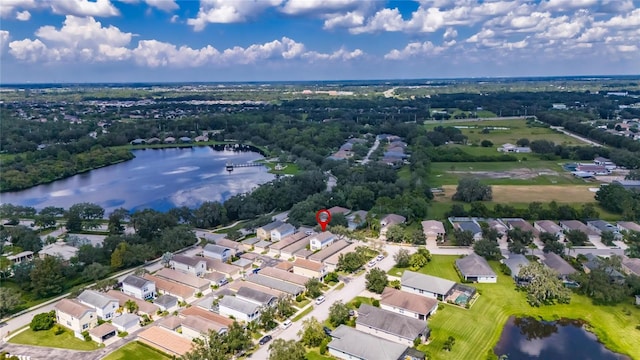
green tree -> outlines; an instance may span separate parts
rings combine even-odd
[[[481,239],[483,240],[476,241],[473,246],[474,252],[488,260],[498,260],[502,258],[501,252],[497,242],[491,241],[487,239]]]
[[[290,296],[284,295],[279,296],[275,307],[277,316],[282,319],[286,319],[295,313],[295,310],[292,304],[292,300]]]
[[[525,231],[517,227],[507,230],[507,233],[506,233],[508,241],[519,242],[526,246],[532,243],[534,235],[531,231]]]
[[[498,239],[503,236],[498,230],[483,223],[482,230],[482,238],[489,241],[497,243]]]
[[[418,253],[415,253],[410,256],[409,262],[410,268],[412,271],[416,271],[423,267],[427,265],[428,261],[422,254]]]
[[[220,334],[217,332],[210,330],[207,337],[194,339],[194,344],[191,350],[183,356],[183,360],[230,360],[231,358],[229,345],[227,342],[228,334]]]
[[[393,256],[394,260],[396,263],[396,267],[401,268],[405,268],[409,266],[410,255],[408,250],[403,248],[402,248],[398,250],[398,252]]]
[[[252,342],[250,334],[247,328],[246,328],[239,323],[235,321],[229,327],[226,336],[226,340],[231,354],[236,354],[237,352],[249,349],[252,345]]]
[[[316,347],[320,345],[323,340],[327,335],[324,333],[322,324],[314,317],[311,317],[302,321],[302,329],[298,332],[298,336],[303,344],[308,347]]]
[[[340,300],[333,303],[330,308],[329,313],[329,322],[335,327],[340,326],[338,325],[345,324],[349,319],[349,308]]]
[[[614,244],[615,236],[613,232],[609,231],[603,231],[601,234],[601,239],[602,243],[608,246],[614,246]]]
[[[322,294],[322,283],[316,278],[311,278],[305,283],[306,295],[312,298],[316,298]]]
[[[386,232],[386,239],[391,242],[398,243],[402,242],[404,239],[404,227],[401,225],[391,225],[393,226],[389,226]]]
[[[55,313],[52,309],[52,311],[44,313],[40,313],[33,316],[30,325],[30,329],[34,331],[38,331],[47,330],[51,329],[54,325],[56,317]]]
[[[539,239],[545,244],[549,243],[558,242],[558,236],[555,234],[554,234],[547,232],[541,232],[539,235]]]
[[[138,312],[139,308],[138,304],[132,300],[127,300],[124,304],[124,308],[130,313],[136,314]]]
[[[95,281],[105,277],[109,272],[109,267],[98,263],[94,262],[84,268],[82,272],[82,276],[88,280]]]
[[[378,268],[373,268],[365,275],[366,281],[366,286],[367,290],[371,291],[380,295],[388,284],[387,274],[382,270]]]
[[[536,262],[533,262],[521,268],[518,276],[529,280],[526,286],[527,294],[527,299],[530,305],[537,306],[554,304],[555,302],[562,303],[569,303],[570,299],[570,290],[565,287],[557,272]]]
[[[119,235],[124,233],[125,227],[125,222],[129,216],[129,210],[122,208],[118,208],[112,212],[109,216],[108,227],[108,231],[110,235]]]
[[[522,254],[522,255],[526,254],[527,250],[527,246],[521,242],[519,241],[513,241],[508,244],[508,248],[509,252],[516,254]]]
[[[473,244],[474,240],[472,232],[467,230],[454,229],[453,235],[454,237],[454,243],[458,246],[469,246]]]
[[[306,350],[304,346],[301,342],[293,340],[275,339],[269,346],[269,360],[306,360]]]
[[[456,193],[453,195],[452,199],[456,201],[472,202],[477,201],[492,201],[492,189],[490,186],[482,184],[477,178],[469,178],[463,178],[459,180]]]
[[[39,235],[33,230],[21,225],[19,225],[14,227],[7,229],[7,234],[10,236],[10,240],[13,245],[20,248],[25,251],[29,251],[38,252],[42,247],[42,242]]]
[[[544,246],[543,251],[545,253],[549,253],[551,252],[559,255],[563,255],[565,250],[565,248],[564,244],[558,241],[554,241],[552,242],[546,242]]]
[[[340,254],[337,265],[337,269],[343,271],[350,273],[354,272],[360,268],[365,264],[366,260],[360,253],[356,252],[351,252],[344,254]]]
[[[19,292],[13,291],[8,288],[0,288],[0,318],[4,317],[4,316],[12,311],[15,307],[21,303],[21,298]]]
[[[422,245],[426,244],[426,237],[423,230],[421,229],[416,229],[406,228],[404,234],[404,242],[416,245]]]
[[[588,238],[587,234],[581,231],[576,229],[571,229],[573,230],[568,230],[565,234],[565,239],[570,242],[573,246],[583,246],[588,242]]]
[[[56,257],[51,256],[47,256],[43,259],[36,259],[33,261],[34,265],[30,274],[31,284],[33,288],[33,292],[40,298],[48,297],[49,296],[59,294],[64,290],[64,273],[62,260]]]
[[[277,322],[275,321],[276,311],[275,307],[267,306],[263,306],[261,309],[259,321],[260,325],[264,330],[269,331],[273,329],[277,326]]]
[[[490,140],[486,140],[486,139],[481,141],[481,146],[484,147],[492,147],[494,144]]]

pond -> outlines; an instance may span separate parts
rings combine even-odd
[[[599,342],[594,334],[584,329],[584,322],[577,320],[563,319],[556,321],[541,321],[528,317],[521,318],[511,317],[506,324],[501,337],[494,351],[498,356],[506,355],[509,360],[522,360],[533,359],[556,360],[574,359],[589,360],[629,360],[626,356],[612,352]]]
[[[212,147],[194,147],[190,148],[173,148],[138,150],[133,151],[135,158],[129,161],[94,170],[50,183],[19,191],[0,194],[0,202],[33,207],[40,209],[47,206],[55,206],[67,208],[76,203],[89,202],[98,204],[105,208],[106,215],[116,208],[123,207],[130,210],[150,208],[160,211],[166,211],[173,207],[185,206],[193,208],[205,201],[223,201],[236,194],[248,192],[258,186],[276,178],[263,166],[234,168],[232,172],[227,172],[224,165],[228,162],[240,164],[262,159],[259,153],[244,151],[217,150]]]

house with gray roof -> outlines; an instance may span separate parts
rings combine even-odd
[[[564,234],[562,229],[556,222],[549,220],[539,220],[534,222],[534,228],[538,230],[540,234],[544,232],[555,235],[559,241],[564,241]]]
[[[329,354],[339,359],[350,360],[356,359],[377,360],[404,360],[409,347],[405,345],[362,332],[345,325],[341,325],[331,332],[331,341],[327,346]]]
[[[463,279],[467,281],[471,281],[481,283],[497,283],[497,276],[496,274],[485,259],[475,253],[471,253],[471,254],[455,261],[455,265]]]
[[[640,259],[636,258],[632,258],[624,257],[622,261],[622,270],[628,275],[632,275],[640,276]]]
[[[208,244],[204,246],[203,252],[203,256],[223,262],[227,262],[232,255],[232,250],[226,247],[214,244]]]
[[[128,332],[130,333],[136,330],[140,327],[140,317],[135,314],[125,312],[121,315],[116,317],[112,320],[112,325],[114,325],[118,331],[123,332]]]
[[[583,232],[587,235],[589,241],[600,241],[600,234],[595,230],[589,227],[585,224],[580,221],[576,220],[564,220],[559,223],[565,232],[575,230]]]
[[[358,309],[358,315],[356,319],[356,329],[363,332],[389,340],[398,342],[408,346],[413,346],[414,340],[419,338],[421,342],[428,338],[429,332],[426,322],[366,304],[362,304]]]
[[[97,291],[91,290],[84,290],[76,299],[81,303],[94,309],[95,309],[97,316],[105,321],[110,320],[115,316],[115,313],[119,306],[118,300],[106,294]]]
[[[510,253],[506,259],[500,261],[507,266],[510,270],[512,278],[519,284],[528,282],[528,279],[524,279],[519,276],[521,268],[525,267],[525,266],[529,265],[530,261],[524,255],[520,254],[516,254]]]
[[[270,239],[272,242],[276,242],[281,240],[283,238],[294,233],[296,229],[293,225],[286,223],[284,223],[279,226],[275,228],[270,231]]]
[[[258,290],[248,287],[239,287],[235,297],[252,302],[260,306],[274,306],[277,301],[277,297],[271,294]]]
[[[121,291],[126,294],[135,298],[143,300],[151,299],[156,296],[156,287],[154,282],[144,278],[134,275],[128,275],[122,282],[122,286]]]
[[[172,257],[169,264],[174,269],[182,272],[189,273],[199,277],[203,276],[206,271],[206,261],[201,257],[195,257],[177,254]]]
[[[450,280],[406,270],[403,274],[401,280],[401,290],[420,295],[437,299],[443,301],[453,288],[456,283]]]
[[[406,218],[403,216],[396,214],[387,214],[387,215],[383,217],[380,221],[380,235],[384,235],[390,226],[402,224],[406,222]]]
[[[556,271],[561,279],[567,280],[568,276],[578,271],[574,268],[566,261],[560,256],[554,253],[550,252],[543,255],[545,257],[542,261],[543,264],[552,269]]]
[[[338,240],[329,246],[309,256],[308,259],[312,261],[322,262],[336,253],[337,253],[350,245],[346,240]]]
[[[604,266],[603,259],[592,253],[588,253],[584,255],[587,259],[587,261],[583,263],[583,270],[588,273]],[[608,266],[604,268],[604,272],[608,275],[611,281],[615,282],[620,283],[624,282],[624,275],[612,267]]]
[[[260,313],[259,310],[260,306],[252,302],[232,296],[223,296],[219,301],[218,305],[220,314],[225,316],[232,317],[239,321],[247,322],[251,322],[259,318]]]
[[[471,233],[474,240],[482,240],[482,230],[480,226],[476,220],[472,218],[467,218],[463,220],[461,219],[449,218],[449,222],[450,222],[454,229],[461,231],[466,231]]]
[[[163,294],[155,299],[153,302],[156,305],[163,311],[171,311],[178,307],[178,299],[174,296],[167,294]]]
[[[277,290],[294,296],[298,296],[304,292],[304,286],[300,286],[277,279],[272,278],[258,274],[254,274],[246,277],[246,281],[265,287],[265,288]]]
[[[613,233],[615,239],[618,240],[622,239],[622,235],[617,227],[603,220],[595,220],[591,221],[587,221],[587,226],[594,230],[600,234],[607,232]]]
[[[269,240],[271,237],[271,231],[279,227],[284,224],[284,222],[279,220],[274,221],[274,222],[264,225],[256,229],[256,235],[259,240]]]

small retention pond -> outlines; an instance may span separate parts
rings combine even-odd
[[[498,356],[506,355],[508,360],[524,360],[533,359],[556,360],[578,359],[585,360],[629,360],[629,357],[612,352],[597,340],[596,336],[583,328],[584,322],[577,320],[562,319],[557,321],[540,321],[530,317],[521,318],[511,317],[506,324],[501,337],[494,351]]]

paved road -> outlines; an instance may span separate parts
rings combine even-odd
[[[439,124],[460,123],[464,123],[476,121],[489,121],[512,120],[517,119],[536,118],[532,114],[527,116],[511,116],[497,117],[479,118],[459,119],[437,120],[426,120],[423,124]]]
[[[366,164],[371,160],[369,160],[372,153],[379,147],[380,141],[378,137],[376,135],[376,139],[373,145],[369,150],[366,156],[362,161],[362,164]]]
[[[579,140],[590,145],[598,147],[602,147],[603,145],[601,144],[581,136],[566,130],[562,127],[556,126],[552,126],[549,128],[556,130],[557,130],[569,136]]]
[[[339,300],[346,302],[361,294],[365,289],[366,280],[364,274],[360,276],[353,278],[340,290],[330,292],[325,295],[326,301],[319,305],[313,304],[314,308],[311,312],[298,321],[294,322],[288,329],[284,330],[279,328],[271,333],[274,338],[281,338],[287,340],[299,340],[298,333],[302,328],[302,322],[310,317],[314,317],[322,322],[328,318],[330,305]],[[386,271],[390,270],[394,264],[393,257],[401,247],[396,245],[389,244],[385,246],[385,250],[389,255],[377,264],[376,266]],[[258,349],[252,356],[253,359],[268,359],[268,343]],[[406,248],[412,252],[414,248]]]

